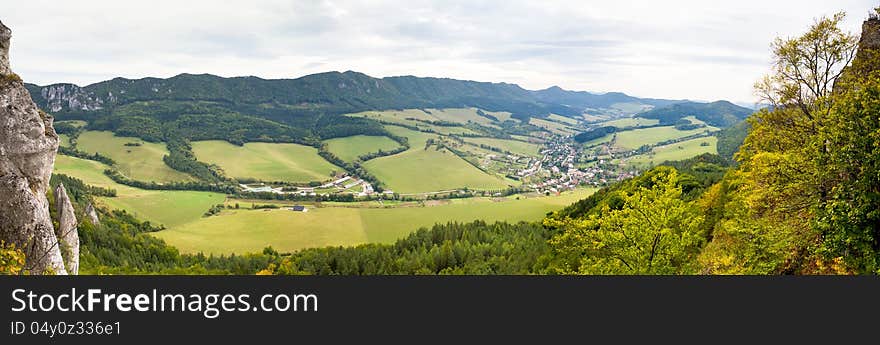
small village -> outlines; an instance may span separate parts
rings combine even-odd
[[[516,174],[521,180],[530,180],[527,186],[539,193],[550,194],[573,189],[583,185],[596,186],[603,186],[607,184],[635,176],[638,171],[628,171],[612,165],[603,160],[599,160],[597,164],[589,166],[578,164],[582,156],[582,151],[579,144],[572,141],[570,137],[555,136],[546,142],[545,147],[541,152],[543,158],[531,160],[525,169],[520,170]]]

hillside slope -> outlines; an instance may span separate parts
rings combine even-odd
[[[694,116],[698,119],[705,122],[710,125],[720,127],[728,127],[741,121],[753,112],[751,109],[745,108],[726,101],[717,101],[709,103],[686,102],[674,104],[644,112],[637,115],[640,117],[660,120],[661,124],[672,124],[685,117]]]

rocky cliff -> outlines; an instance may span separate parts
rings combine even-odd
[[[10,66],[9,61],[9,52],[11,37],[11,31],[0,22],[0,75],[6,75],[11,74]]]
[[[25,270],[32,274],[42,274],[46,273],[67,274],[67,270],[49,212],[49,202],[46,195],[58,145],[58,137],[52,126],[52,118],[36,106],[20,78],[11,71],[8,54],[10,45],[11,31],[0,22],[0,197],[0,240],[13,244],[24,251],[26,257]]]
[[[70,200],[63,184],[58,184],[54,194],[55,196],[56,209],[58,213],[58,226],[55,230],[61,252],[64,259],[65,267],[69,274],[78,274],[79,258],[79,239],[76,218],[74,208]]]

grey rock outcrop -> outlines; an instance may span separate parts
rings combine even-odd
[[[67,274],[50,215],[49,204],[46,195],[59,141],[52,125],[52,117],[38,109],[21,80],[10,71],[8,54],[11,31],[0,22],[0,89],[0,197],[0,240],[14,244],[25,252],[25,269],[32,274],[54,273]]]
[[[9,52],[11,36],[11,30],[0,22],[0,75],[6,75],[11,74],[9,59]]]
[[[56,209],[58,213],[58,221],[59,225],[55,230],[56,237],[59,241],[59,246],[65,263],[65,267],[69,274],[78,274],[79,256],[79,241],[77,223],[74,208],[70,200],[63,184],[58,184],[54,194],[55,195]]]
[[[94,208],[93,204],[89,203],[86,208],[85,211],[86,216],[87,216],[89,221],[94,225],[99,225],[100,221],[97,213],[95,208]]]

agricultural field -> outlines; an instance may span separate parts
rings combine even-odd
[[[450,190],[466,187],[473,189],[486,190],[504,189],[508,187],[508,181],[481,171],[453,153],[443,149],[438,150],[436,146],[425,149],[424,146],[416,146],[410,150],[396,155],[383,157],[368,161],[363,164],[366,169],[386,184],[386,188],[402,194]]]
[[[318,155],[316,148],[308,146],[290,143],[247,143],[242,146],[233,145],[225,141],[198,141],[192,143],[193,150],[198,160],[220,166],[227,176],[238,178],[253,178],[266,181],[304,182],[329,180],[332,171],[342,171],[342,169],[328,162]]]
[[[119,137],[108,131],[85,131],[78,136],[77,147],[82,152],[93,153],[97,152],[113,159],[117,164],[117,168],[123,175],[136,180],[162,182],[189,181],[195,180],[191,176],[168,167],[163,160],[163,156],[167,155],[168,151],[164,143],[151,143],[138,138],[130,137]]]
[[[570,125],[576,126],[579,122],[575,119],[555,114],[551,114],[547,118],[557,122],[561,122]]]
[[[389,126],[384,126],[386,130],[395,135],[400,136],[407,137],[411,148],[407,152],[413,151],[424,148],[425,144],[428,139],[437,139],[438,135],[434,134],[415,131],[403,127],[397,126]]]
[[[224,210],[218,215],[202,218],[197,221],[153,234],[185,253],[201,252],[219,254],[258,252],[270,245],[277,250],[290,251],[312,247],[362,244],[368,241],[357,209],[343,208],[331,208],[311,209],[307,212],[294,212],[283,208],[255,210],[242,209],[236,210]]]
[[[437,126],[431,125],[426,125],[422,124],[422,125],[417,126],[421,128],[430,129],[439,134],[447,135],[456,134],[480,134],[475,131],[468,128],[462,127]]]
[[[647,168],[668,161],[674,161],[687,159],[705,153],[717,153],[716,149],[717,137],[703,137],[653,148],[650,153],[634,156],[626,159],[625,163],[634,168]]]
[[[505,112],[495,112],[483,110],[486,114],[494,116],[496,118],[501,122],[507,121],[509,120],[516,121],[520,121],[511,117],[513,113]]]
[[[284,209],[252,210],[248,209],[224,210],[217,216],[208,217],[154,234],[184,252],[201,252],[219,254],[242,253],[259,251],[269,245],[283,253],[311,247],[354,245],[371,242],[390,243],[422,227],[430,227],[439,220],[443,222],[465,222],[481,219],[488,222],[499,221],[532,221],[541,219],[546,213],[563,207],[592,194],[595,189],[579,189],[572,192],[565,192],[560,195],[516,199],[512,197],[495,199],[481,198],[429,202],[419,205],[402,205],[389,202],[386,208],[373,201],[371,207],[358,202],[357,207],[342,207],[329,203],[323,207],[308,206],[308,212],[295,212]]]
[[[478,123],[482,125],[491,125],[495,122],[488,118],[477,115],[477,108],[449,108],[445,109],[430,109],[428,110],[434,118],[440,120],[465,124],[470,121]],[[486,113],[491,115],[494,113]],[[500,122],[502,121],[499,117]]]
[[[616,146],[627,149],[636,149],[644,145],[651,145],[663,141],[686,137],[692,135],[703,133],[709,131],[718,130],[714,127],[708,127],[691,130],[683,131],[676,129],[672,126],[665,126],[663,127],[657,127],[638,129],[616,133],[617,138],[615,144]]]
[[[566,125],[550,121],[543,119],[532,117],[529,123],[536,126],[541,127],[553,133],[566,136],[576,134],[578,133],[578,130],[572,128]]]
[[[98,203],[111,209],[122,209],[142,219],[171,228],[200,219],[203,213],[213,205],[222,203],[225,199],[225,195],[217,193],[192,191],[167,191],[145,190],[118,184],[102,173],[108,166],[95,161],[81,159],[58,154],[56,158],[54,173],[63,174],[81,179],[87,184],[117,190],[117,197],[112,198],[104,197],[98,198]]]
[[[388,151],[401,147],[398,143],[384,136],[372,136],[358,135],[349,137],[329,139],[324,141],[327,145],[327,150],[343,160],[349,162],[356,160],[360,156],[365,154],[377,152],[381,150]]]
[[[591,147],[610,142],[613,138],[614,138],[615,134],[608,134],[608,135],[588,141],[582,144],[585,147]]]
[[[508,151],[518,155],[536,157],[540,157],[539,153],[541,146],[537,144],[521,141],[505,139],[479,137],[481,138],[464,138],[464,141],[479,145],[482,144]]]
[[[491,120],[476,115],[476,110],[460,109],[450,109],[446,110],[430,109],[426,109],[430,114],[420,109],[408,109],[404,110],[371,111],[349,114],[345,116],[360,117],[364,117],[391,123],[417,127],[426,130],[430,129],[435,132],[446,135],[451,134],[478,134],[472,130],[464,127],[438,126],[414,120],[413,119],[428,121],[444,121],[457,122],[463,125],[468,122],[461,119],[471,119],[478,118],[491,123]]]
[[[581,115],[581,117],[585,122],[590,123],[602,122],[608,119],[608,117],[603,115],[594,115],[585,113]]]
[[[407,137],[411,148],[403,153],[377,158],[366,162],[362,165],[371,173],[386,184],[385,188],[397,192],[406,194],[448,190],[466,187],[474,189],[506,189],[509,181],[483,172],[453,153],[446,150],[437,150],[436,146],[426,147],[426,140],[431,139],[437,139],[438,135],[414,131],[399,126],[385,126],[393,134]]]
[[[520,135],[512,135],[511,137],[515,139],[516,140],[524,141],[537,144],[542,144],[546,141],[545,140],[535,137]]]
[[[654,125],[659,124],[659,120],[655,119],[649,119],[637,117],[632,117],[628,118],[622,118],[604,122],[599,125],[604,126],[611,126],[619,128],[641,126]]]

